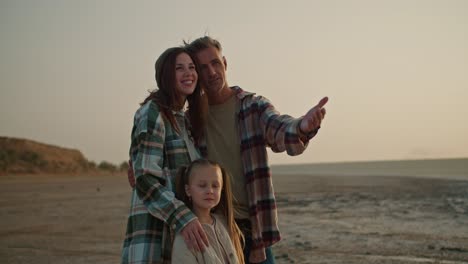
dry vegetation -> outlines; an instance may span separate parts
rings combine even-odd
[[[55,174],[77,174],[87,172],[116,172],[120,170],[126,170],[126,161],[118,166],[106,161],[96,164],[95,162],[87,160],[82,153],[78,150],[60,147],[41,143],[25,139],[12,138],[6,137],[0,137],[0,174],[36,174],[40,173]]]

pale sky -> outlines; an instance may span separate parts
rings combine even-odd
[[[155,1],[125,1],[1,0],[0,5],[0,136],[27,138],[46,143],[80,150],[89,160],[119,163],[127,159],[133,115],[149,89],[155,89],[154,62],[165,49],[207,34],[222,42],[228,65],[228,82],[269,98],[280,112],[299,117],[324,96],[330,96],[326,116],[319,134],[302,156],[288,157],[285,153],[270,155],[272,164],[434,158],[468,157],[468,1],[441,0],[335,1]]]

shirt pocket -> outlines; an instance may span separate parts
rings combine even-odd
[[[169,170],[171,175],[175,175],[176,172],[179,167],[189,165],[190,159],[185,141],[182,139],[173,139],[165,142],[166,154],[166,165]]]

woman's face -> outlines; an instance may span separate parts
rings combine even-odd
[[[222,173],[219,167],[210,165],[208,166],[202,166],[194,168],[191,173],[189,181],[189,184],[185,186],[187,196],[190,196],[192,199],[192,203],[195,214],[201,213],[202,214],[206,214],[220,202],[221,192],[223,184]]]
[[[181,95],[184,99],[189,95],[190,95],[194,92],[198,79],[198,75],[196,71],[195,65],[192,60],[190,56],[186,53],[180,53],[176,58],[175,68],[176,86],[177,93]]]

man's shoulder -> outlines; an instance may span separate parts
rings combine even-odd
[[[265,97],[256,93],[247,91],[238,86],[234,86],[230,88],[235,91],[236,97],[241,100],[242,100],[246,99],[255,102],[260,101],[267,101],[269,100]]]
[[[251,97],[256,95],[255,93],[251,92],[249,92],[245,90],[238,86],[231,86],[233,87],[229,87],[234,91],[237,98],[242,99],[246,97]]]
[[[236,93],[237,98],[242,102],[242,107],[243,109],[253,107],[263,107],[269,105],[271,105],[271,102],[265,97],[252,92],[248,92],[237,86],[233,86],[235,87],[231,87]]]

